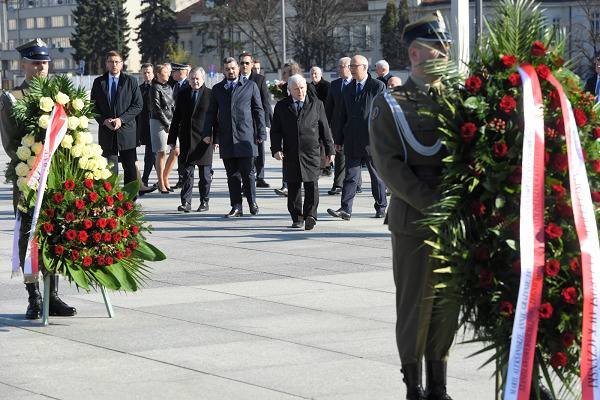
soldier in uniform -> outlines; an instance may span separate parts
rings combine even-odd
[[[370,136],[371,150],[376,167],[392,194],[387,220],[392,236],[394,278],[396,287],[396,304],[397,314],[396,337],[404,378],[407,388],[407,399],[447,400],[451,399],[446,392],[446,359],[456,331],[457,310],[441,310],[438,297],[434,296],[435,275],[429,247],[423,243],[431,233],[415,223],[424,217],[423,212],[440,198],[439,185],[443,159],[445,154],[441,144],[436,115],[439,108],[434,99],[435,93],[440,93],[441,88],[440,77],[428,73],[427,61],[435,58],[446,57],[447,47],[451,40],[440,14],[436,13],[406,26],[402,38],[407,45],[411,66],[410,76],[404,85],[384,92],[374,100],[370,118]],[[426,361],[427,383],[426,393],[422,388],[421,367],[423,357]],[[432,111],[425,116],[420,110]]]
[[[16,151],[25,133],[23,127],[18,126],[12,115],[12,110],[15,102],[25,94],[33,77],[38,76],[47,77],[50,59],[47,45],[40,39],[35,39],[17,48],[21,55],[22,60],[21,65],[26,79],[11,91],[4,91],[0,93],[0,132],[4,150],[14,163],[17,159]],[[26,247],[28,240],[31,217],[16,209],[21,194],[16,185],[16,180],[13,184],[13,204],[15,213],[21,213],[22,220],[19,245],[19,254],[21,269],[24,263]],[[58,275],[52,274],[51,280],[49,308],[51,316],[72,316],[76,314],[76,309],[65,304],[58,296]],[[25,283],[26,289],[29,295],[29,302],[25,317],[29,319],[40,319],[42,310],[42,297],[39,290],[39,283]]]

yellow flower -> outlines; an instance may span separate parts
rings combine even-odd
[[[26,177],[19,177],[17,180],[17,185],[20,191],[23,192],[27,190],[28,189]]]
[[[32,168],[35,162],[36,157],[35,156],[31,156],[27,161],[27,165],[31,168]]]
[[[108,164],[107,159],[101,156],[96,156],[94,157],[98,169],[104,169],[106,168]]]
[[[94,171],[93,172],[94,178],[95,180],[99,180],[102,179],[103,173],[102,175],[102,170],[96,170]]]
[[[75,116],[69,116],[67,120],[67,125],[69,130],[76,130],[79,126],[79,122],[80,124],[79,118]]]
[[[50,119],[50,115],[46,114],[44,114],[39,117],[38,122],[39,127],[45,129],[48,127]]]
[[[98,157],[102,157],[103,152],[101,147],[99,144],[93,143],[89,145],[92,150],[92,152],[93,156]]]
[[[94,179],[94,174],[91,172],[86,172],[85,174],[85,178],[88,179]]]
[[[40,142],[35,142],[31,147],[31,149],[35,155],[39,154],[42,150],[43,148],[43,144]]]
[[[54,102],[51,98],[47,97],[41,97],[39,101],[39,106],[42,111],[47,112],[51,112],[54,106]]]
[[[83,116],[79,117],[79,128],[83,129],[87,129],[88,128],[89,120],[86,116]]]
[[[68,96],[65,94],[61,92],[57,92],[59,93],[56,96],[56,102],[62,105],[68,104],[70,100]]]
[[[79,144],[75,144],[71,149],[71,155],[74,157],[81,157],[82,153],[83,146]]]
[[[61,142],[61,146],[64,148],[68,149],[72,148],[73,142],[73,138],[71,135],[67,134],[66,134]]]
[[[30,169],[28,165],[26,163],[22,162],[19,162],[15,168],[15,173],[16,171],[17,176],[21,177],[25,177],[29,173]]]
[[[25,146],[30,147],[35,143],[35,139],[34,135],[25,135],[21,140],[21,145]]]
[[[105,180],[111,177],[112,173],[109,169],[103,169],[102,172],[102,179],[106,179]]]
[[[71,105],[74,110],[78,111],[82,110],[85,104],[84,103],[82,99],[77,98],[71,101]]]
[[[92,171],[97,169],[97,163],[95,159],[91,158],[89,160],[88,158],[85,169],[90,170]]]
[[[31,151],[29,147],[25,146],[19,146],[16,152],[17,157],[21,160],[26,162],[31,155]]]
[[[93,152],[92,148],[88,145],[84,145],[82,149],[82,157],[89,158],[93,156]]]

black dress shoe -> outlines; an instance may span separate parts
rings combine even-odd
[[[174,188],[169,187],[168,189],[167,187],[167,191],[170,192],[174,192]]]
[[[204,200],[206,201],[202,201],[200,205],[197,210],[197,212],[204,212],[209,210],[209,207],[208,200]]]
[[[234,207],[231,210],[228,214],[225,215],[226,218],[232,218],[239,217],[243,216],[243,212],[239,209]]]
[[[279,189],[274,189],[275,193],[278,195],[283,197],[287,197],[288,195],[288,191],[287,187],[283,187]]]
[[[362,193],[362,189],[359,185],[356,190],[356,193]]]
[[[375,214],[375,218],[383,218],[385,215],[385,210],[377,210]]]
[[[351,214],[350,214],[345,211],[341,209],[335,210],[331,209],[327,209],[327,211],[331,216],[345,220],[350,220],[351,218]]]
[[[153,185],[155,186],[149,187],[145,187],[147,188],[141,189],[139,191],[139,196],[142,196],[148,193],[155,192],[153,191],[157,190],[157,186]]]
[[[257,215],[259,212],[259,208],[257,204],[255,203],[249,205],[250,213],[253,215]]]
[[[342,188],[340,187],[335,186],[330,190],[328,192],[329,195],[334,195],[341,194],[342,192]]]
[[[59,276],[53,273],[50,278],[50,285],[49,308],[49,316],[57,316],[68,317],[76,315],[76,308],[69,306],[61,300],[58,296],[58,282]]]
[[[271,186],[263,179],[257,179],[256,183],[256,187],[259,188],[268,188]]]
[[[305,220],[305,230],[312,230],[316,224],[316,221],[314,217],[311,216],[307,216]]]
[[[297,229],[301,229],[304,225],[304,221],[294,221],[290,227],[290,228]]]
[[[25,318],[29,320],[33,320],[41,318],[42,310],[42,297],[40,292],[38,283],[27,283],[26,288],[29,294],[28,302],[28,306],[26,311]]]
[[[178,189],[182,188],[183,184],[182,181],[178,181],[174,187],[172,188],[177,189]]]
[[[180,211],[187,213],[189,213],[191,210],[191,205],[189,204],[186,204],[178,206],[177,210]]]

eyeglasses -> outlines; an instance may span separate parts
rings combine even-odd
[[[248,61],[241,61],[240,64],[245,65],[249,65],[252,63]]]
[[[338,68],[343,69],[347,68],[350,66],[348,65],[338,65]]]
[[[359,67],[360,66],[366,66],[366,64],[351,64],[349,66],[351,69],[355,69]]]

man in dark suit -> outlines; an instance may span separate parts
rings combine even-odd
[[[388,81],[394,76],[390,73],[390,68],[388,62],[385,60],[380,60],[375,64],[377,76],[377,79],[384,83],[386,89],[388,85]]]
[[[242,181],[244,185],[244,193],[249,204],[250,213],[256,215],[259,211],[256,201],[254,158],[258,153],[257,145],[263,142],[266,138],[264,114],[258,86],[251,79],[243,82],[239,78],[239,67],[235,58],[229,56],[223,61],[225,79],[214,86],[212,90],[210,104],[204,127],[204,137],[212,138],[213,142],[220,147],[220,155],[226,169],[231,205],[231,210],[225,217],[239,217],[243,215],[242,202]]]
[[[259,89],[262,105],[264,112],[265,123],[267,128],[271,128],[272,116],[272,111],[270,103],[270,94],[264,76],[254,72],[254,60],[252,54],[245,52],[239,55],[240,71],[240,78],[242,81],[249,80],[255,82]],[[264,142],[257,145],[258,149],[258,154],[255,160],[256,176],[256,187],[263,188],[268,188],[271,186],[264,180],[265,151]]]
[[[385,184],[378,175],[369,152],[369,138],[368,123],[373,99],[385,89],[384,84],[380,81],[371,78],[368,72],[368,61],[363,55],[355,55],[351,61],[350,67],[353,78],[352,83],[344,88],[342,99],[343,104],[340,108],[340,122],[335,133],[335,143],[337,151],[343,148],[346,158],[346,169],[342,192],[341,206],[338,210],[328,209],[330,215],[347,220],[351,218],[353,200],[355,196],[362,163],[366,163],[371,179],[371,188],[375,203],[376,218],[382,218],[385,214],[385,210],[387,206],[386,189]]]
[[[142,64],[141,70],[143,81],[139,86],[143,102],[143,107],[141,113],[137,116],[136,120],[138,135],[138,140],[140,144],[145,146],[143,173],[141,177],[142,184],[147,187],[150,174],[155,163],[156,154],[152,150],[150,134],[150,120],[149,93],[152,86],[152,80],[154,77],[153,65],[149,63]]]
[[[324,144],[325,152],[329,160],[333,159],[334,150],[333,143],[323,105],[320,100],[306,96],[307,92],[306,80],[300,75],[294,75],[288,79],[291,96],[278,102],[275,108],[273,125],[270,133],[272,154],[278,160],[283,160],[283,172],[284,178],[288,184],[288,209],[293,220],[292,228],[300,228],[304,226],[307,231],[314,228],[317,218],[317,209],[319,201],[318,180],[320,173],[320,165],[321,157],[318,148],[319,140]],[[305,200],[302,206],[301,183],[304,187]]]
[[[330,86],[330,82],[324,79],[322,75],[322,69],[317,66],[313,66],[310,70],[311,81],[308,87],[313,87],[317,97],[324,105],[328,97],[328,93]],[[326,157],[324,145],[321,141],[320,143],[321,159],[321,173],[326,176],[331,176],[331,162],[328,161],[328,157]]]
[[[136,117],[143,109],[143,100],[136,79],[123,72],[123,61],[121,55],[115,51],[110,51],[106,57],[106,67],[108,71],[94,80],[91,92],[91,99],[94,103],[97,114],[96,119],[99,125],[98,139],[104,155],[113,166],[113,172],[118,175],[118,162],[120,161],[123,167],[125,184],[137,180],[136,155],[137,138]]]
[[[584,90],[595,95],[595,99],[596,103],[600,103],[600,53],[598,53],[595,58],[595,72],[586,82]]]
[[[182,170],[183,171],[181,197],[181,204],[178,208],[179,211],[190,212],[194,180],[194,172],[197,165],[199,169],[199,189],[201,202],[197,212],[209,211],[209,197],[212,178],[211,172],[213,152],[210,137],[203,137],[203,130],[210,101],[211,90],[205,87],[205,73],[202,67],[196,67],[189,73],[189,83],[180,92],[175,102],[175,112],[170,127],[167,143],[174,148],[178,138],[180,145],[180,157],[183,161]]]
[[[190,66],[185,64],[171,63],[172,72],[168,82],[173,90],[173,100],[176,101],[177,96],[179,92],[189,86],[188,79],[188,74],[190,70]],[[181,157],[181,153],[177,156],[178,162],[178,180],[175,186],[173,186],[174,189],[178,189],[182,187],[183,179],[183,167],[185,160]],[[177,143],[175,148],[178,148],[179,143]]]

